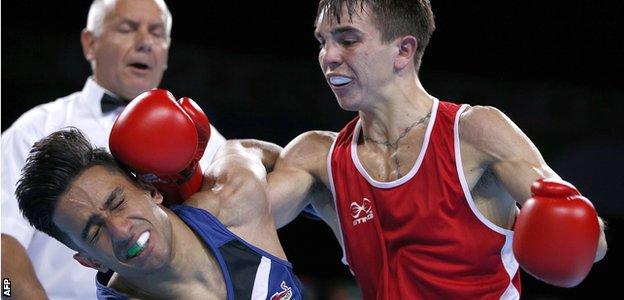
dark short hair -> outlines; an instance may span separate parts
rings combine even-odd
[[[30,152],[17,184],[16,195],[21,212],[35,228],[53,237],[74,250],[79,250],[66,233],[62,232],[53,221],[53,215],[59,199],[68,189],[73,180],[85,170],[92,166],[99,165],[104,166],[112,170],[118,170],[124,173],[111,154],[105,148],[95,148],[82,133],[78,128],[68,127],[51,134],[35,143]]]
[[[317,13],[317,20],[323,10],[328,16],[332,16],[339,24],[341,22],[340,17],[344,9],[346,8],[350,21],[353,15],[363,11],[366,6],[370,9],[373,14],[373,21],[381,33],[382,42],[386,43],[391,41],[400,36],[408,35],[412,35],[416,37],[418,42],[418,47],[414,58],[414,62],[417,72],[421,64],[422,57],[432,34],[435,29],[435,24],[434,17],[429,0],[320,0]]]

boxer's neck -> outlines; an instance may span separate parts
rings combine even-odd
[[[416,150],[421,148],[427,126],[431,120],[431,112],[433,105],[433,98],[424,89],[417,79],[410,81],[403,81],[404,85],[399,81],[385,93],[377,93],[385,96],[381,99],[370,101],[364,103],[372,103],[375,107],[369,110],[360,110],[361,130],[358,141],[357,154],[359,160],[368,174],[377,181],[387,182],[403,177],[412,167],[420,153]]]
[[[378,93],[378,99],[366,101],[372,105],[359,111],[359,115],[361,119],[362,131],[363,137],[378,141],[387,141],[391,143],[399,138],[411,127],[420,120],[424,120],[431,111],[433,103],[432,98],[424,89],[417,78],[405,82],[399,80],[385,88],[386,92],[382,91]]]

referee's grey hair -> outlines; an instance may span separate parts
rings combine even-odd
[[[94,0],[91,5],[88,13],[87,20],[86,29],[94,33],[97,38],[102,32],[102,26],[105,18],[108,13],[114,6],[117,0]],[[164,0],[153,0],[156,4],[165,14],[166,18],[165,23],[166,35],[169,39],[172,25],[172,16]]]

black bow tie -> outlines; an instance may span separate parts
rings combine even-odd
[[[108,93],[103,93],[103,95],[101,99],[101,110],[103,114],[113,111],[119,107],[123,107],[127,105],[129,101],[124,100],[126,99],[119,98],[115,96],[107,94]]]

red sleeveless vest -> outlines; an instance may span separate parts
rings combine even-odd
[[[513,232],[493,224],[479,212],[470,194],[464,175],[460,157],[458,124],[460,115],[466,107],[434,99],[432,111],[418,159],[412,169],[403,177],[391,182],[378,182],[368,175],[357,157],[357,142],[361,128],[359,118],[355,118],[339,134],[328,157],[328,170],[340,224],[346,259],[362,291],[364,299],[518,299],[520,292],[520,277],[517,263],[512,252]]]

